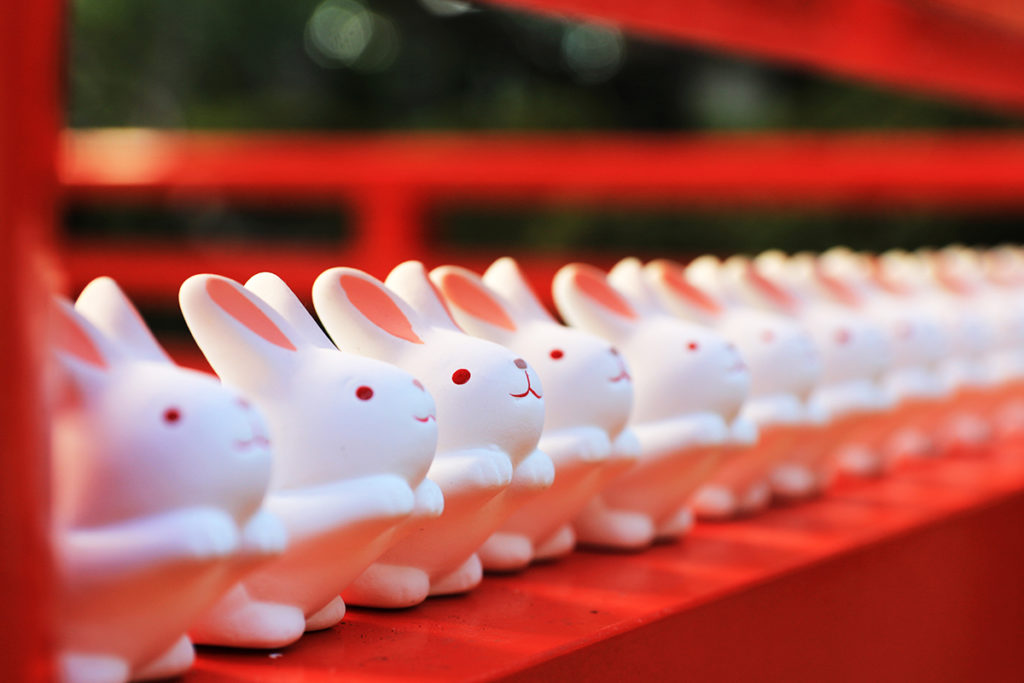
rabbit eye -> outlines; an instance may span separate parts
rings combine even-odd
[[[564,356],[564,352],[559,349],[553,349],[550,353],[551,358],[556,360],[560,359]]]
[[[769,343],[773,341],[775,337],[774,332],[769,329],[763,331],[761,337],[764,342]]]
[[[460,385],[464,384],[470,380],[471,374],[469,370],[465,369],[459,369],[454,372],[452,376],[452,380],[456,385]]]
[[[182,416],[179,408],[171,407],[165,410],[163,414],[163,420],[169,424],[175,424],[180,421]]]
[[[363,401],[368,401],[373,397],[374,393],[372,389],[368,386],[359,386],[355,393],[357,398]]]
[[[846,344],[850,341],[852,336],[849,330],[845,328],[841,328],[836,331],[835,335],[835,339],[838,344]]]
[[[695,351],[698,350],[699,346],[697,342],[695,341],[690,341],[687,345],[687,349],[691,351]]]

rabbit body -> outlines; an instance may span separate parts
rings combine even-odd
[[[563,317],[572,325],[598,335],[613,343],[628,362],[635,386],[634,407],[629,424],[641,447],[638,464],[615,479],[587,509],[577,526],[581,539],[593,544],[620,547],[642,547],[655,538],[674,538],[686,532],[693,521],[688,498],[711,471],[724,446],[733,439],[733,423],[749,387],[749,372],[734,347],[711,329],[685,322],[660,310],[644,287],[637,263],[623,262],[609,277],[593,267],[573,264],[560,269],[553,283],[554,299]]]
[[[243,647],[278,647],[294,641],[305,631],[331,627],[344,617],[345,605],[339,594],[394,542],[401,522],[437,517],[444,506],[438,486],[424,478],[432,460],[437,437],[434,402],[417,379],[392,365],[337,350],[322,333],[290,289],[276,276],[260,273],[244,287],[229,279],[210,275],[193,276],[182,285],[181,304],[188,325],[211,365],[225,383],[236,387],[265,413],[277,446],[267,506],[283,519],[292,542],[282,558],[245,578],[192,629],[196,642]]]
[[[401,539],[344,592],[345,599],[355,604],[380,607],[407,607],[434,595],[466,592],[480,583],[482,568],[477,551],[515,509],[551,485],[555,473],[550,458],[537,448],[544,417],[543,391],[539,378],[524,360],[497,344],[465,335],[451,322],[420,264],[409,262],[394,269],[386,285],[354,268],[333,268],[321,274],[314,283],[313,298],[318,315],[340,348],[385,360],[416,374],[437,400],[438,452],[428,474],[444,493],[445,509],[440,518],[409,525]],[[520,534],[506,534],[492,551],[508,564],[528,562],[533,548],[528,538]]]
[[[488,270],[483,279],[462,268],[444,267],[433,270],[429,276],[446,301],[455,322],[468,333],[500,343],[527,360],[539,373],[545,388],[545,421],[539,446],[553,461],[556,474],[552,487],[525,503],[508,517],[499,530],[481,549],[480,554],[485,570],[509,570],[521,568],[523,563],[507,564],[505,554],[491,552],[492,543],[501,543],[508,532],[528,538],[532,545],[531,559],[550,559],[572,551],[576,537],[572,522],[600,490],[634,464],[639,450],[635,438],[626,427],[633,400],[632,380],[621,354],[601,338],[557,323],[539,302],[512,259],[500,259]]]
[[[197,617],[249,571],[281,554],[287,541],[282,522],[261,505],[269,482],[271,461],[267,428],[262,416],[234,390],[225,387],[208,375],[174,366],[114,282],[102,277],[85,288],[75,308],[59,303],[57,355],[66,373],[66,390],[54,417],[53,445],[55,554],[57,567],[61,649],[60,674],[64,681],[113,681],[180,675],[195,657],[186,630]]]

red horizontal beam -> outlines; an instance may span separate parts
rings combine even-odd
[[[1024,63],[1024,24],[1019,6],[1011,9],[1004,0],[985,0],[969,3],[965,0],[646,0],[642,2],[623,2],[616,0],[486,0],[495,4],[511,6],[531,11],[616,23],[626,30],[714,49],[743,53],[895,86],[901,89],[945,95],[1018,111],[1024,110],[1024,83],[1019,66]]]
[[[1024,206],[1024,133],[823,133],[696,135],[591,134],[438,134],[365,136],[195,133],[116,130],[70,132],[58,168],[69,197],[129,200],[226,198],[246,201],[361,200],[370,193],[382,198],[402,196],[425,202],[580,202],[628,205],[713,205],[725,203],[851,206],[926,204],[930,206]]]
[[[1019,640],[1024,601],[1024,549],[1018,535],[1024,520],[1024,463],[1018,450],[1000,461],[985,459],[936,461],[876,482],[847,485],[818,502],[775,510],[745,522],[698,526],[687,540],[632,555],[577,552],[560,562],[534,567],[519,575],[488,577],[472,595],[431,601],[415,609],[391,612],[352,609],[334,630],[310,634],[281,653],[204,651],[185,683],[218,683],[228,681],[483,681],[630,680],[745,681],[1019,681],[1024,662]]]

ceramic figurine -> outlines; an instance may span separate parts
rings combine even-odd
[[[519,508],[505,521],[498,533],[499,543],[504,533],[511,532],[527,537],[533,543],[533,559],[549,559],[568,554],[576,545],[576,534],[572,524],[596,494],[635,463],[639,447],[634,435],[626,427],[633,400],[632,381],[621,354],[607,342],[591,334],[559,324],[539,302],[513,259],[505,258],[495,262],[482,278],[463,268],[447,266],[432,270],[429,277],[442,295],[456,323],[468,333],[502,344],[527,360],[537,370],[545,388],[546,418],[539,446],[554,462],[556,475],[553,486]],[[485,570],[507,570],[521,568],[494,562],[504,555],[489,553],[490,540],[479,551]],[[588,518],[584,515],[578,523],[585,542],[589,540]]]
[[[266,416],[275,441],[275,454],[267,506],[283,519],[293,543],[282,558],[244,579],[190,631],[197,642],[242,647],[280,647],[296,640],[305,631],[328,628],[342,620],[346,606],[338,594],[393,543],[398,526],[411,517],[421,523],[440,514],[444,503],[437,486],[424,478],[432,460],[437,434],[433,400],[416,378],[390,365],[337,350],[329,341],[285,284],[273,274],[260,274],[245,287],[229,279],[213,275],[194,275],[181,286],[180,300],[185,319],[201,350],[224,382],[245,394]]]
[[[94,683],[170,677],[185,672],[195,656],[186,632],[191,623],[245,573],[281,554],[287,542],[283,524],[261,505],[270,478],[271,456],[266,426],[259,412],[239,395],[210,376],[175,366],[157,343],[130,302],[110,278],[100,278],[85,288],[75,307],[61,300],[55,308],[54,345],[60,378],[52,441],[54,525],[61,680]]]
[[[950,389],[940,376],[939,365],[947,352],[949,344],[937,319],[926,308],[907,306],[905,301],[880,287],[872,276],[874,265],[871,257],[842,248],[833,248],[816,258],[800,258],[807,288],[815,288],[820,296],[841,305],[846,305],[862,312],[879,325],[886,337],[891,354],[890,363],[882,378],[882,385],[895,404],[889,416],[879,419],[879,447],[887,460],[895,462],[908,458],[931,457],[940,453],[929,419],[949,400]]]
[[[378,607],[404,607],[418,604],[429,596],[467,592],[479,584],[483,572],[477,550],[491,537],[488,550],[494,562],[509,567],[529,562],[533,549],[528,536],[510,532],[492,536],[515,509],[551,485],[555,473],[550,459],[536,448],[544,418],[543,390],[536,374],[522,358],[499,345],[467,335],[454,325],[433,289],[421,264],[410,262],[395,268],[386,284],[353,268],[331,268],[320,275],[313,286],[313,302],[319,317],[339,347],[395,364],[417,375],[437,401],[438,449],[428,476],[438,483],[445,496],[445,509],[440,518],[410,526],[405,536],[345,591],[344,596],[350,603]]]
[[[653,538],[670,539],[686,534],[694,521],[689,499],[713,469],[725,445],[733,442],[753,443],[757,429],[747,421],[732,424],[749,389],[750,374],[735,348],[713,330],[686,322],[664,311],[646,286],[639,263],[632,259],[619,265],[609,277],[595,267],[574,263],[560,268],[553,281],[553,297],[561,315],[573,326],[594,333],[614,344],[628,362],[635,386],[634,408],[629,423],[641,446],[637,465],[609,484],[587,511],[595,527],[604,533],[592,542],[620,548],[643,547]]]
[[[821,362],[811,336],[790,317],[744,305],[738,299],[710,293],[693,285],[687,278],[687,269],[680,264],[660,259],[645,266],[645,274],[667,308],[690,321],[711,326],[737,347],[751,372],[751,389],[740,414],[758,425],[759,441],[748,452],[736,451],[734,461],[720,468],[713,480],[699,492],[697,499],[698,512],[707,517],[733,516],[743,510],[741,502],[752,486],[769,481],[777,497],[796,499],[819,493],[828,481],[830,473],[816,469],[816,454],[806,446],[828,419],[808,401],[821,375]],[[711,268],[710,278],[717,275],[717,260],[704,256],[690,265],[696,270]]]
[[[994,433],[990,418],[979,407],[977,399],[991,390],[997,384],[987,361],[996,344],[995,329],[977,303],[973,305],[964,294],[947,285],[928,252],[910,253],[893,250],[879,256],[876,280],[889,291],[898,296],[905,305],[917,307],[935,316],[949,342],[948,351],[939,363],[939,372],[949,394],[946,410],[932,414],[929,428],[933,430],[942,450],[980,452],[987,448]]]
[[[794,317],[813,339],[822,362],[822,375],[811,397],[812,406],[828,416],[829,423],[823,441],[831,447],[820,449],[819,471],[825,471],[832,462],[844,471],[859,476],[877,476],[885,471],[887,463],[872,439],[862,437],[862,432],[893,407],[892,398],[882,389],[881,379],[889,363],[889,350],[884,336],[878,326],[861,313],[833,303],[807,297],[791,280],[793,274],[784,260],[767,253],[753,261],[736,255],[722,263],[721,281],[746,303]]]

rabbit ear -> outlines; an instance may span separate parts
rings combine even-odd
[[[504,257],[495,261],[483,275],[483,281],[489,288],[503,297],[512,304],[510,312],[515,320],[522,322],[533,320],[539,320],[555,322],[555,318],[545,307],[527,281],[518,264],[515,260],[509,257]]]
[[[431,271],[429,278],[449,305],[448,309],[459,326],[471,334],[495,341],[506,339],[516,332],[517,327],[511,316],[506,303],[497,295],[488,289],[479,276],[464,268],[453,266],[442,266]]]
[[[574,263],[562,267],[556,274],[552,285],[554,301],[563,318],[572,325],[598,334],[611,341],[620,341],[629,336],[638,324],[640,317],[632,305],[608,283],[606,276],[602,271],[590,265]]]
[[[172,364],[174,363],[157,341],[134,306],[114,280],[108,277],[100,277],[89,283],[82,291],[75,304],[75,309],[110,338],[113,339],[134,357],[143,360]]]
[[[665,309],[644,276],[643,265],[639,259],[631,257],[622,260],[614,266],[607,276],[607,280],[619,293],[623,295],[640,315],[648,315],[664,313]]]
[[[429,277],[423,264],[418,261],[406,261],[395,267],[385,280],[385,284],[412,307],[421,318],[430,325],[456,331],[462,331],[449,309],[445,300]]]
[[[728,273],[739,280],[740,285],[744,287],[756,301],[773,309],[786,314],[796,314],[800,310],[802,303],[796,293],[777,280],[768,277],[749,259],[736,260],[726,263]]]
[[[407,303],[377,279],[355,268],[335,267],[320,274],[314,283],[312,292],[314,307],[328,332],[339,348],[384,360],[393,360],[412,347],[424,344],[422,337],[426,325]]]
[[[112,367],[124,359],[123,352],[119,347],[104,337],[103,333],[77,312],[70,302],[62,298],[55,298],[50,317],[50,333],[53,351],[59,364],[64,371],[64,379],[68,380],[67,388],[70,393],[61,395],[60,399],[62,403],[75,402],[81,397],[95,394],[107,383]]]
[[[186,322],[198,345],[217,374],[227,382],[246,390],[259,391],[267,388],[267,383],[286,381],[291,376],[301,348],[307,348],[311,345],[268,304],[233,280],[216,275],[202,274],[191,277],[182,284],[179,294],[180,305]]]
[[[692,321],[707,325],[713,324],[726,311],[725,306],[714,297],[692,284],[686,277],[686,269],[681,264],[665,259],[660,259],[647,264],[645,271],[652,285],[668,308],[677,314]]]
[[[265,272],[253,276],[245,284],[245,288],[254,293],[275,310],[296,330],[302,335],[306,342],[318,348],[335,350],[335,347],[295,294],[281,278],[273,273]]]

